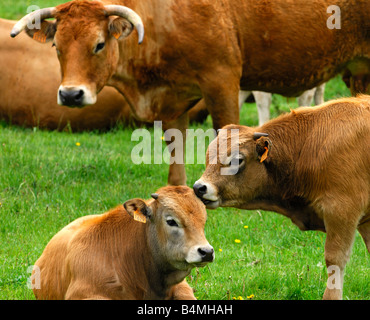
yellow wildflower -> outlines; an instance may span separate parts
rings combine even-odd
[[[78,142],[76,142],[76,146],[79,146],[82,145]]]
[[[223,249],[219,248],[219,252],[222,252],[222,250]]]
[[[240,243],[242,241],[239,239],[235,239],[235,241],[234,239],[235,243]]]
[[[249,299],[253,299],[254,298],[254,294],[252,294],[246,297]]]
[[[243,227],[246,229],[249,227],[246,225]]]

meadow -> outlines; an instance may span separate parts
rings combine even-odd
[[[120,125],[107,132],[92,132],[74,133],[69,130],[60,132],[18,127],[0,121],[0,299],[34,299],[33,293],[27,286],[27,280],[30,276],[28,269],[37,259],[52,236],[68,223],[81,216],[103,212],[129,199],[138,197],[147,198],[167,182],[168,165],[134,165],[131,160],[131,150],[138,143],[130,140],[133,128],[125,128]],[[216,251],[215,261],[204,268],[194,269],[188,279],[189,284],[193,287],[197,298],[218,300],[237,299],[270,300],[287,299],[302,300],[321,299],[325,289],[327,279],[324,255],[325,234],[318,232],[302,232],[288,219],[273,212],[247,211],[231,208],[219,208],[215,210],[209,210],[206,231],[207,238]],[[344,299],[355,299],[362,300],[370,298],[369,256],[362,239],[357,232],[350,261],[347,265],[344,287]],[[34,1],[15,1],[3,0],[0,4],[0,18],[16,19],[22,16],[29,5],[50,6],[63,2],[50,0]],[[297,107],[296,100],[274,95],[271,110],[272,118]],[[325,100],[351,95],[338,76],[327,83]],[[241,123],[250,126],[257,125],[258,120],[255,103],[245,103],[241,113]],[[199,178],[205,168],[205,164],[188,164],[186,168],[189,187]],[[204,124],[191,124],[192,129],[201,128],[205,130],[213,126],[209,116]]]

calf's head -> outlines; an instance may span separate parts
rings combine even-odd
[[[143,24],[140,17],[133,11],[127,7],[116,5],[104,5],[99,1],[73,1],[51,8],[41,9],[27,15],[15,24],[10,36],[15,37],[23,30],[36,41],[43,42],[52,42],[56,49],[61,68],[62,82],[58,91],[58,104],[69,106],[82,106],[95,104],[98,94],[116,71],[119,59],[118,41],[128,36],[135,27],[138,32],[139,44],[143,41],[144,31]],[[55,18],[55,21],[46,21],[47,18]]]
[[[271,143],[267,134],[255,132],[252,128],[234,125],[228,125],[219,131],[218,137],[212,141],[207,150],[206,165],[206,169],[201,178],[195,182],[193,188],[196,194],[208,208],[214,209],[220,206],[242,208],[244,204],[254,199],[260,195],[267,180],[267,175],[265,163],[269,161],[269,152],[271,149]]]
[[[130,200],[124,203],[124,207],[129,214],[137,220],[148,224],[148,243],[153,253],[154,259],[160,259],[159,263],[169,265],[172,269],[181,270],[188,270],[193,267],[198,266],[203,266],[214,260],[214,249],[207,241],[204,231],[207,215],[204,204],[198,199],[190,188],[182,186],[175,187],[169,186],[159,189],[156,194],[152,194],[153,200],[147,202],[141,199],[136,199]]]

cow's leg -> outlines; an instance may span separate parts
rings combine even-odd
[[[111,298],[110,298],[104,294],[101,294],[97,288],[93,285],[85,280],[81,281],[82,280],[73,280],[70,284],[66,292],[65,296],[65,300],[111,300]]]
[[[253,92],[249,91],[240,90],[239,93],[239,111],[240,111],[243,105],[246,100],[250,95]]]
[[[172,286],[172,287],[166,299],[171,300],[196,300],[196,299],[194,295],[193,290],[188,284],[185,278],[184,280],[176,285]]]
[[[220,82],[213,83],[207,82],[207,77],[205,77],[204,84],[200,84],[201,89],[207,108],[212,116],[213,126],[215,130],[219,129],[228,124],[239,124],[239,100],[240,78],[235,78],[235,75],[230,76],[225,70],[220,71],[214,70],[214,74],[218,74],[223,80],[216,78]]]
[[[270,107],[272,100],[272,94],[270,93],[258,91],[254,91],[252,92],[256,102],[259,120],[259,126],[261,126],[270,119]]]
[[[299,96],[297,100],[298,100],[298,106],[311,106],[315,92],[316,88],[312,88],[314,89],[307,90],[301,95]]]
[[[361,223],[360,224],[358,228],[358,230],[364,241],[368,251],[370,254],[370,217],[368,217],[368,220]]]
[[[326,83],[322,83],[324,84],[319,85],[316,89],[314,97],[314,101],[315,105],[322,105],[320,104],[324,103],[324,96]]]
[[[181,116],[173,121],[165,123],[163,125],[165,132],[165,139],[168,146],[171,146],[171,158],[175,160],[172,164],[170,163],[168,179],[168,185],[186,185],[185,159],[186,137],[186,130],[188,127],[189,120],[187,111]],[[177,129],[172,131],[171,129]],[[182,154],[178,154],[179,151]]]
[[[325,246],[325,258],[328,271],[328,280],[326,289],[324,294],[323,299],[328,300],[335,300],[342,299],[342,291],[343,287],[344,271],[346,264],[349,259],[357,227],[358,221],[354,221],[349,219],[345,221],[339,217],[349,217],[343,210],[340,214],[338,211],[335,215],[327,214],[324,219],[325,223],[325,227],[327,234]]]

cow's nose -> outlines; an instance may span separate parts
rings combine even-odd
[[[207,186],[198,181],[194,183],[193,188],[196,195],[200,198],[202,198],[205,193],[206,195],[207,191]]]
[[[198,248],[198,252],[202,259],[202,262],[212,262],[214,259],[214,250],[212,246],[207,246],[209,247],[202,247]]]
[[[70,90],[60,89],[59,92],[60,101],[61,101],[63,105],[68,106],[80,106],[82,105],[85,93],[82,89],[68,89]]]

